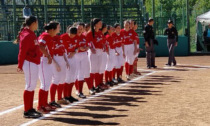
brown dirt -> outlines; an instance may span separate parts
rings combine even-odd
[[[177,67],[163,68],[168,58],[157,58],[156,61],[159,69],[154,70],[156,73],[131,83],[115,90],[72,107],[32,124],[37,126],[48,125],[52,126],[57,125],[119,125],[152,126],[206,126],[210,125],[210,111],[208,110],[210,106],[210,80],[210,68],[206,67],[192,66],[195,65],[210,66],[210,56],[202,56],[198,57],[178,57],[177,60],[179,64],[189,64],[187,65],[178,65]],[[2,80],[0,83],[0,94],[1,98],[0,103],[1,105],[0,112],[23,104],[22,95],[24,88],[24,75],[16,72],[16,65],[9,65],[7,66],[0,66],[0,79]],[[9,126],[22,124],[30,121],[33,119],[25,119],[22,117],[23,107],[10,113],[6,114],[0,116],[0,125],[3,126],[7,125]],[[145,59],[140,57],[138,65],[142,69],[147,70],[145,66]],[[35,100],[37,100],[39,84],[38,83],[35,95]],[[85,84],[84,90],[84,94],[88,94],[87,88]],[[148,72],[143,72],[143,75],[148,74]],[[33,105],[36,107],[36,103]]]

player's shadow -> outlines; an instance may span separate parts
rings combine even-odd
[[[141,100],[145,98],[139,97],[126,96],[122,95],[118,96],[114,95],[113,96],[109,95],[105,95],[101,97],[101,99],[92,100],[89,102],[87,103],[90,104],[98,105],[107,106],[133,106],[133,107],[138,105],[132,104],[135,102],[145,102],[147,101],[143,101]],[[114,93],[116,92],[111,92]],[[117,109],[116,111],[118,111]]]
[[[176,82],[181,82],[182,79],[178,78],[176,78],[173,76],[159,75],[153,75],[144,80],[142,81],[149,82],[153,82],[157,83],[158,82],[163,82],[161,83],[166,82],[173,82],[178,83]]]
[[[70,118],[66,117],[68,118],[60,117],[47,117],[43,120],[50,120],[58,122],[66,123],[68,125],[119,125],[119,123],[113,122],[104,122],[96,120],[85,119],[77,118]]]
[[[73,112],[63,111],[63,112],[55,114],[56,115],[66,115],[75,117],[79,116],[80,117],[90,117],[98,119],[97,118],[99,119],[108,118],[123,117],[127,117],[127,115],[116,115],[102,114],[94,113],[80,112]]]
[[[120,94],[129,95],[127,96],[132,95],[161,95],[163,94],[159,94],[163,91],[158,91],[144,90],[133,88],[129,88],[131,89],[120,89],[116,91],[112,92],[115,94]]]
[[[157,68],[157,70],[168,71],[189,71],[189,69],[181,69],[169,68]]]

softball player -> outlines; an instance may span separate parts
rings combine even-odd
[[[60,108],[61,106],[59,105],[62,104],[67,104],[69,103],[62,99],[62,93],[64,89],[65,84],[66,68],[69,69],[69,65],[65,54],[65,49],[62,40],[61,40],[59,35],[56,35],[53,39],[55,48],[54,49],[54,56],[53,56],[55,61],[59,64],[60,68],[61,69],[55,69],[58,68],[54,65],[57,65],[53,62],[54,67],[53,65],[52,69],[53,73],[52,82],[50,89],[51,100],[50,104],[51,106],[55,106],[56,108]],[[56,104],[55,99],[56,89],[58,93],[58,102]],[[61,104],[57,104],[59,103],[60,103]]]
[[[39,89],[38,104],[38,111],[42,113],[48,113],[48,112],[56,109],[56,107],[52,106],[49,105],[47,101],[48,99],[48,91],[50,87],[52,79],[52,65],[54,65],[58,71],[60,71],[60,67],[58,63],[53,59],[54,53],[53,51],[54,47],[53,37],[60,32],[60,25],[58,22],[52,21],[45,26],[44,25],[45,32],[44,32],[39,36],[38,40],[41,52],[42,52],[41,62],[39,66],[39,77],[41,84],[40,91]],[[53,64],[51,63],[54,62]]]
[[[113,31],[114,31],[112,26],[108,26],[107,29],[108,31],[106,36],[106,40],[108,43],[108,48],[109,46],[108,51],[107,60],[105,75],[105,79],[106,85],[114,86],[112,85],[115,84],[112,80],[113,78],[113,70],[115,65],[114,61],[115,55],[115,50],[114,39],[112,35]]]
[[[72,89],[75,83],[76,79],[76,73],[75,75],[76,71],[77,61],[75,54],[76,53],[77,39],[76,34],[77,36],[77,28],[73,27],[70,27],[68,31],[66,32],[69,32],[61,35],[61,40],[62,40],[67,53],[67,59],[70,66],[70,69],[67,69],[66,74],[65,86],[64,93],[64,98],[70,102],[72,103],[73,102],[78,101],[78,100],[71,96],[72,92]]]
[[[125,61],[124,44],[123,45],[124,40],[124,37],[122,33],[120,33],[121,29],[120,24],[117,23],[114,25],[115,31],[112,35],[114,38],[114,43],[116,48],[115,49],[116,59],[116,63],[115,67],[117,75],[117,80],[119,83],[123,83],[125,81],[123,80],[122,79],[123,68]]]
[[[136,46],[137,51],[135,55],[135,58],[133,66],[133,70],[134,74],[139,75],[141,75],[141,73],[137,71],[137,67],[138,57],[140,51],[139,44],[140,40],[139,42],[139,37],[137,33],[135,32],[138,28],[137,22],[133,20],[130,20],[131,27],[134,31],[134,32],[136,39],[136,43],[134,43],[134,46]]]
[[[33,108],[34,92],[35,89],[37,84],[38,76],[38,66],[40,63],[40,55],[39,48],[36,35],[35,35],[34,31],[37,30],[38,26],[38,21],[36,17],[32,16],[31,16],[27,18],[26,18],[22,28],[21,29],[17,37],[17,39],[15,42],[15,43],[19,43],[18,65],[17,70],[19,72],[24,72],[25,78],[26,83],[25,88],[23,95],[24,105],[24,117],[27,118],[38,118],[42,116],[42,114],[38,112]]]
[[[102,32],[98,29],[101,29],[102,27],[102,23],[101,19],[95,18],[91,20],[91,32],[90,30],[87,34],[86,40],[87,38],[88,43],[91,43],[91,47],[88,53],[89,54],[90,66],[90,75],[91,79],[95,80],[95,84],[96,90],[94,91],[98,92],[103,91],[101,87],[100,86],[101,79],[99,73],[100,73],[100,69],[104,69],[102,68],[101,67],[102,61],[102,57],[101,57],[103,50],[103,46],[104,40]]]
[[[78,39],[77,44],[77,52],[78,52],[76,56],[78,60],[77,67],[77,71],[78,71],[76,76],[77,80],[78,80],[76,85],[77,91],[77,95],[81,98],[86,98],[86,96],[82,93],[83,85],[84,80],[85,80],[88,86],[89,90],[92,90],[92,83],[90,79],[90,66],[88,58],[87,50],[89,49],[88,44],[86,40],[86,37],[82,34],[84,30],[84,26],[83,23],[78,23],[77,28],[77,35]],[[94,92],[90,91],[90,94],[94,94]]]
[[[107,61],[108,46],[108,43],[107,43],[105,34],[107,33],[107,25],[104,23],[102,23],[102,28],[100,29],[103,35],[104,38],[103,49],[101,57],[102,55],[102,62],[100,72],[99,71],[100,77],[100,87],[103,89],[101,90],[105,90],[109,88],[109,86],[104,84],[103,81],[103,77],[105,72]]]
[[[124,20],[124,29],[121,30],[121,32],[124,36],[124,47],[125,57],[126,55],[125,59],[125,63],[126,75],[127,80],[130,80],[130,74],[132,74],[133,70],[133,63],[135,58],[134,54],[135,55],[137,50],[136,49],[136,45],[135,47],[134,43],[136,40],[134,32],[131,28],[130,30],[130,23],[127,19],[125,22]]]

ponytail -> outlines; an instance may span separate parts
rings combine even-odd
[[[98,18],[93,18],[95,19],[92,19],[90,23],[91,27],[91,31],[92,31],[93,38],[95,38],[95,31],[94,26],[100,21],[102,20]]]
[[[24,22],[21,27],[18,33],[17,38],[17,39],[12,43],[17,44],[20,42],[20,34],[25,27],[26,27],[26,23]]]
[[[95,37],[95,33],[94,26],[93,18],[90,23],[92,33],[93,39]]]

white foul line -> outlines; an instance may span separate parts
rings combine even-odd
[[[50,117],[50,116],[62,111],[66,110],[67,109],[82,103],[84,103],[84,102],[94,98],[110,92],[114,90],[122,87],[129,84],[131,82],[135,82],[133,81],[139,80],[143,78],[152,74],[156,73],[158,71],[151,71],[151,73],[146,74],[142,76],[136,78],[132,80],[127,83],[121,84],[120,85],[104,91],[104,92],[99,93],[93,96],[91,96],[85,99],[83,99],[78,102],[76,102],[70,105],[68,105],[62,108],[56,110],[56,111],[48,113],[50,114],[45,114],[44,116],[37,119],[34,119],[30,121],[20,125],[21,126],[27,126],[32,124],[38,121],[47,118],[45,117]],[[146,70],[144,71],[149,71],[147,70]]]
[[[25,106],[23,105],[21,105],[16,107],[3,111],[0,112],[0,116],[4,115],[5,114],[9,113],[22,108],[23,107]],[[39,101],[37,100],[35,101],[33,102],[35,103]]]

